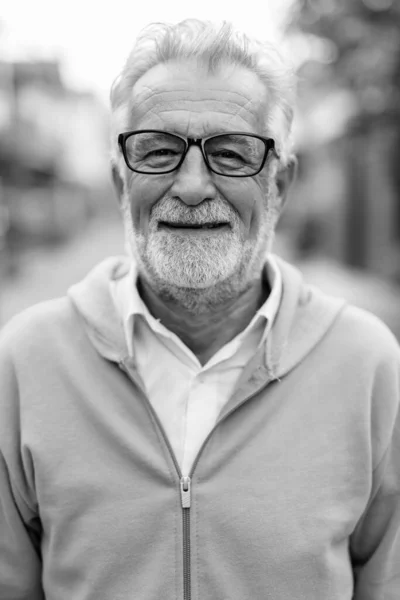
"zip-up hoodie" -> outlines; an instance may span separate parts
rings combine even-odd
[[[0,600],[309,600],[397,600],[400,596],[400,353],[396,341],[384,325],[374,317],[305,285],[299,272],[279,259],[283,280],[282,304],[270,335],[244,371],[231,398],[199,452],[189,477],[184,480],[162,427],[145,394],[133,358],[128,358],[122,326],[111,299],[109,281],[128,268],[127,258],[117,257],[102,262],[80,283],[71,288],[66,297],[39,304],[14,318],[0,335]]]

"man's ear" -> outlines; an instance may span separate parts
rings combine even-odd
[[[111,166],[111,170],[114,189],[115,189],[119,204],[121,205],[123,197],[124,191],[124,182],[122,178],[118,168],[116,164],[112,162]]]
[[[297,160],[295,156],[291,155],[288,162],[286,166],[279,169],[276,176],[276,180],[278,192],[278,196],[280,201],[280,207],[283,208],[287,198],[290,187],[296,177],[297,171]]]

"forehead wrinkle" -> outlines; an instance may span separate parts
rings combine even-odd
[[[248,100],[245,106],[239,107],[230,105],[222,107],[220,102],[216,101],[212,107],[208,101],[208,105],[205,111],[203,102],[199,102],[194,105],[189,101],[190,110],[183,108],[181,103],[181,107],[167,106],[161,102],[154,105],[145,111],[145,115],[141,114],[143,107],[140,108],[138,115],[134,108],[131,115],[133,121],[137,117],[139,121],[144,118],[145,122],[149,116],[156,117],[159,123],[164,125],[162,115],[167,115],[172,113],[179,114],[186,116],[190,113],[209,115],[213,108],[216,109],[216,115],[225,115],[229,117],[227,124],[229,125],[235,117],[239,117],[244,124],[248,132],[250,124],[245,117],[246,113],[250,116],[252,121],[255,119],[257,126],[263,118],[253,110],[248,110],[252,100]],[[234,130],[238,127],[234,125]],[[225,123],[224,127],[226,131]]]
[[[150,114],[156,118],[160,127],[163,125],[163,120],[161,116],[159,115],[162,113],[153,112],[155,111],[151,110],[146,113],[149,114]],[[132,113],[132,117],[134,116]],[[132,121],[134,120],[133,118]],[[154,128],[156,128],[155,126]]]
[[[214,110],[220,114],[225,114],[234,116],[239,113],[244,111],[240,108],[239,109],[227,106],[222,108],[219,104],[215,106],[208,106],[205,110],[204,103],[200,103],[196,106],[190,105],[190,109],[182,106],[178,107],[174,106],[165,106],[164,103],[160,103],[155,105],[146,111],[146,114],[152,113],[158,110],[159,114],[165,113],[176,112],[194,113],[198,114],[211,112]]]
[[[158,91],[144,98],[138,98],[132,97],[130,109],[132,114],[137,110],[149,112],[154,110],[161,106],[167,105],[171,106],[171,110],[174,110],[174,105],[179,104],[176,110],[180,110],[180,107],[185,106],[194,109],[198,104],[200,108],[198,112],[204,107],[204,103],[208,103],[206,110],[214,109],[220,112],[225,112],[224,108],[221,111],[221,105],[227,106],[232,105],[232,111],[225,111],[229,114],[233,111],[236,112],[248,110],[248,106],[252,103],[251,99],[244,95],[236,92],[223,93],[225,97],[220,99],[210,98],[209,97],[199,98],[197,92],[191,90],[190,95],[197,96],[193,98],[188,98],[188,91],[184,90],[178,91],[175,90],[166,92],[166,91],[161,92],[163,97],[159,98],[155,100],[156,97],[160,95]],[[146,108],[147,103],[151,105],[149,108]],[[165,96],[173,96],[170,98],[165,98]],[[248,112],[253,114],[253,111],[249,110]],[[186,97],[182,97],[183,93]]]
[[[140,99],[141,96],[145,95],[146,91],[149,92],[145,99],[146,100],[150,100],[155,95],[163,94],[167,95],[171,95],[175,94],[177,100],[181,100],[181,94],[198,96],[199,92],[207,91],[200,88],[193,89],[183,88],[166,89],[161,86],[155,85],[153,89],[146,85],[141,85],[142,90],[139,89],[136,97]],[[248,96],[240,92],[233,90],[229,90],[210,87],[212,88],[208,88],[207,92],[220,92],[225,95],[242,98],[246,103],[250,100]],[[135,100],[135,90],[136,84],[132,90],[132,99]]]
[[[132,114],[136,110],[149,112],[157,109],[166,106],[166,110],[181,110],[183,106],[188,110],[195,110],[197,113],[204,109],[204,104],[208,105],[205,110],[215,110],[219,112],[226,112],[229,114],[234,114],[243,111],[247,111],[252,114],[256,111],[249,109],[253,101],[247,98],[243,104],[239,103],[233,99],[211,99],[205,98],[201,99],[197,98],[187,98],[178,97],[169,99],[163,98],[156,100],[153,95],[152,99],[148,98],[144,99],[140,102],[132,102],[131,109]],[[245,96],[239,96],[244,100]]]
[[[259,126],[260,124],[263,130],[264,128],[264,121],[263,116],[261,113],[261,108],[263,108],[264,102],[258,102],[257,107],[255,106],[251,109],[247,108],[254,102],[249,98],[245,105],[238,107],[237,111],[232,115],[228,122],[228,125],[234,118],[239,117],[243,120],[242,114],[246,112],[257,116],[256,121]]]
[[[229,125],[235,116],[231,112],[219,110],[219,115],[225,114],[229,116],[229,120],[218,128],[209,118],[199,124],[204,129],[209,129],[216,133],[222,133],[230,131]],[[183,116],[188,117],[188,112],[183,109],[179,110],[175,109],[164,109],[163,111],[157,112],[151,110],[147,112],[147,115],[155,115],[162,126],[169,126],[168,119],[162,119],[162,115],[165,114],[173,113],[178,115],[183,113]],[[241,115],[237,115],[245,127],[242,133],[251,133],[249,123]],[[169,124],[174,131],[178,131],[174,124]],[[189,123],[192,123],[192,116],[189,112]],[[196,111],[196,115],[203,114],[201,110]],[[185,130],[189,132],[189,126],[185,124]],[[204,111],[204,113],[208,118],[208,111]],[[238,125],[233,127],[237,131]]]

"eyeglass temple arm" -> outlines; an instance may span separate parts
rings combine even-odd
[[[275,144],[275,141],[272,146],[272,148],[270,148],[277,159],[280,160],[281,156],[280,155],[277,151]]]

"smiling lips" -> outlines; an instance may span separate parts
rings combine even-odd
[[[196,223],[172,222],[166,222],[160,221],[159,226],[177,229],[212,229],[224,227],[230,224],[226,222],[221,222],[215,223],[216,222],[202,223],[194,224]]]

